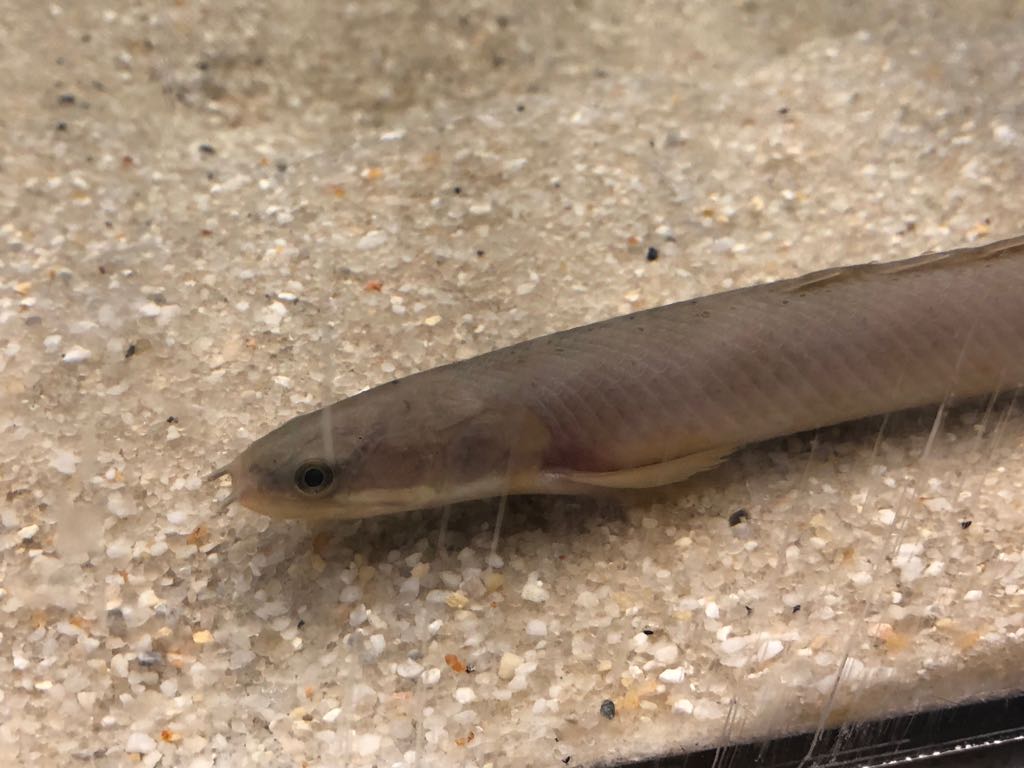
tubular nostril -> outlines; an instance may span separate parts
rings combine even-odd
[[[224,499],[217,503],[217,513],[224,513],[230,506],[230,505],[239,499],[241,489],[237,480],[235,472],[238,468],[239,460],[235,460],[215,470],[204,478],[204,482],[212,482],[224,476],[231,476],[232,486],[230,493]]]
[[[234,489],[230,494],[217,504],[217,512],[220,513],[227,511],[231,504],[238,500],[239,495]]]
[[[211,482],[231,473],[234,462],[226,464],[205,476],[203,482],[206,483]]]

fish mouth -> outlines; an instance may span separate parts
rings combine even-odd
[[[226,476],[232,480],[228,495],[215,502],[215,511],[219,514],[226,512],[233,503],[238,502],[246,509],[269,517],[283,519],[317,517],[309,514],[311,508],[306,504],[298,504],[286,494],[276,493],[270,489],[260,487],[249,472],[242,465],[241,456],[218,468],[205,476],[203,483],[212,483]]]
[[[443,500],[435,489],[422,486],[399,489],[368,490],[351,494],[340,494],[317,502],[307,499],[297,499],[286,493],[260,485],[242,463],[241,456],[205,475],[203,483],[213,483],[226,476],[232,480],[228,495],[214,502],[216,514],[224,514],[235,501],[253,512],[277,519],[302,519],[309,520],[326,519],[353,520],[397,513],[415,509],[429,508]]]

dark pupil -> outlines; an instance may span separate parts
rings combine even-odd
[[[306,469],[303,475],[303,481],[306,486],[312,489],[318,488],[324,484],[326,480],[325,472],[321,469],[316,467],[311,467]]]

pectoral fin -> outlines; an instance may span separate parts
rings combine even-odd
[[[735,447],[725,447],[691,454],[663,462],[607,472],[582,472],[570,470],[553,470],[546,473],[548,481],[554,484],[559,481],[576,484],[618,489],[632,489],[656,487],[680,482],[695,474],[712,469],[726,459],[728,455],[734,451]]]

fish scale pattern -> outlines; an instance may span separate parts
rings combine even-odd
[[[450,368],[462,386],[482,388],[481,399],[507,407],[524,403],[546,424],[554,442],[550,461],[573,469],[608,471],[662,461],[717,447],[727,447],[876,414],[940,402],[950,396],[971,396],[1024,384],[1024,238],[977,249],[967,249],[883,264],[852,267],[673,304],[519,344]]]

